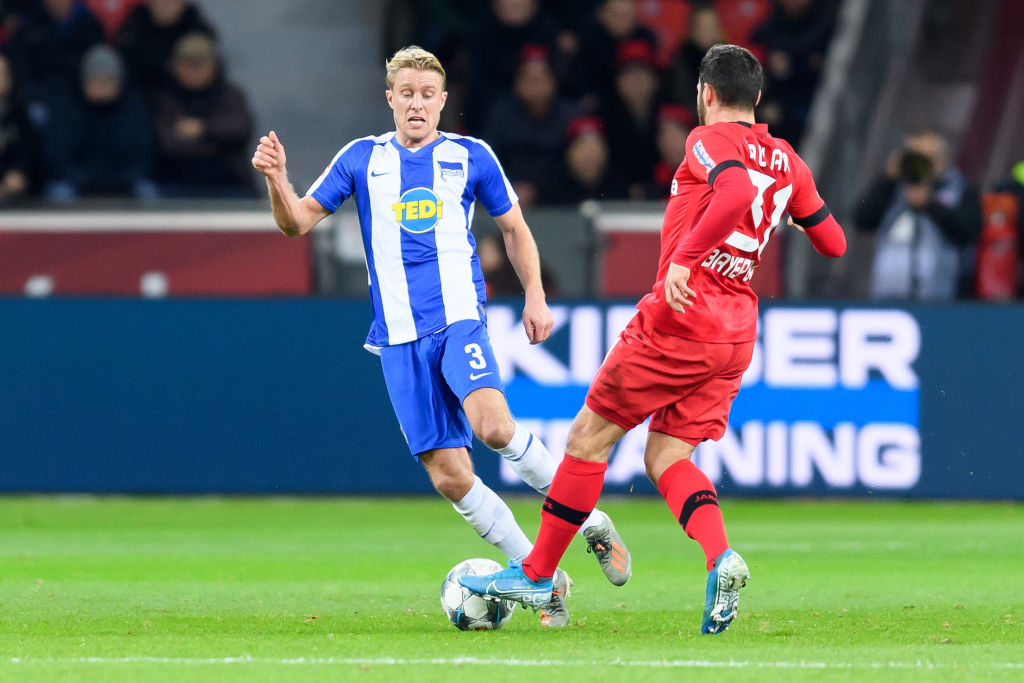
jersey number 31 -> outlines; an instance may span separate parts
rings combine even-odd
[[[763,239],[759,241],[738,231],[734,231],[726,240],[726,244],[745,252],[761,254],[766,246],[773,231],[778,224],[793,192],[793,184],[789,184],[773,192],[772,198],[772,211],[768,224],[765,229]],[[751,205],[751,211],[755,233],[761,226],[765,218],[765,192],[776,182],[775,178],[755,170],[748,170],[751,181],[758,191]]]

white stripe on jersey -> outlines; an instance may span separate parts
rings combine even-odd
[[[323,182],[340,157],[351,147],[355,144],[361,141],[373,139],[378,136],[368,136],[357,139],[351,141],[338,151],[324,171],[311,185],[306,192],[306,196],[311,195]]]
[[[752,253],[758,250],[760,245],[757,239],[744,234],[738,231],[733,231],[725,241],[725,244],[733,247],[741,251]]]
[[[401,229],[395,221],[393,205],[400,200],[401,188],[401,162],[398,151],[390,144],[374,146],[366,173],[366,178],[372,222],[371,233],[374,268],[389,339],[392,344],[417,339],[417,333],[411,305],[402,252]]]
[[[501,169],[501,174],[504,181],[504,186],[512,204],[518,203],[518,196],[515,192],[505,173],[501,164],[497,157],[488,143],[481,139],[469,136],[462,136],[457,134],[445,133],[445,137],[452,139],[465,139],[478,144],[486,150],[494,160],[499,169]]]
[[[472,218],[472,207],[468,217],[462,209],[462,198],[468,178],[469,160],[469,150],[462,145],[446,140],[433,149],[434,169],[433,187],[451,208],[445,211],[435,229],[435,238],[446,324],[451,324],[460,320],[479,319],[477,296],[471,264],[473,249],[469,241],[468,233]],[[442,176],[439,160],[450,162],[461,162],[465,171],[462,175]]]

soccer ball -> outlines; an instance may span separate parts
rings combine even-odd
[[[465,575],[487,575],[501,570],[502,566],[493,560],[481,558],[472,558],[459,563],[449,571],[442,584],[440,594],[441,606],[449,621],[460,630],[495,630],[501,628],[512,616],[517,603],[510,601],[490,601],[463,588],[458,582],[459,577]]]

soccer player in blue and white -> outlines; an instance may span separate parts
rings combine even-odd
[[[379,355],[391,401],[412,453],[424,466],[436,490],[448,499],[476,532],[516,562],[533,549],[504,501],[475,475],[468,450],[473,434],[504,457],[522,480],[543,494],[549,488],[558,464],[540,441],[511,417],[487,332],[484,311],[485,285],[470,229],[475,203],[478,199],[501,229],[509,257],[526,292],[522,321],[531,344],[545,341],[554,326],[542,286],[537,249],[513,190],[491,148],[483,141],[436,130],[447,97],[444,68],[433,54],[413,45],[398,51],[386,64],[387,100],[394,114],[396,131],[358,139],[344,146],[301,199],[287,179],[285,148],[274,131],[261,138],[251,164],[265,176],[275,220],[286,236],[304,235],[351,196],[355,197],[367,262],[374,319],[365,346]],[[580,529],[610,582],[621,586],[630,576],[630,555],[607,515],[595,509]],[[570,620],[564,604],[572,581],[558,569],[551,603],[542,608],[541,621],[544,626],[565,626]]]

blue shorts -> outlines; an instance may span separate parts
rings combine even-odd
[[[442,330],[409,343],[383,347],[380,352],[382,368],[392,405],[413,456],[432,449],[468,447],[472,440],[472,431],[462,406],[463,400],[474,390],[485,387],[504,390],[485,324],[479,321],[466,320],[455,322]]]

